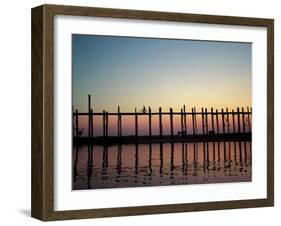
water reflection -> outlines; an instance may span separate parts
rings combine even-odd
[[[78,146],[74,146],[73,153],[73,189],[86,189],[107,188],[148,186],[171,185],[206,183],[213,183],[247,181],[251,181],[251,142],[243,142],[236,141],[234,142],[205,142],[183,143],[168,143],[128,145],[122,144],[110,146],[87,145]]]

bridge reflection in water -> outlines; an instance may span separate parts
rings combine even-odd
[[[251,181],[251,141],[230,141],[228,142],[202,142],[180,143],[133,144],[122,144],[109,146],[95,145],[84,145],[74,146],[73,153],[73,190],[88,189],[113,188],[130,187],[172,185],[213,183],[232,182],[242,182]]]

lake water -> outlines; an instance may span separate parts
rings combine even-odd
[[[185,143],[176,143],[125,145],[102,146],[94,145],[89,146],[84,145],[73,148],[73,190],[88,189],[115,188],[149,186],[172,185],[235,182],[240,182],[251,181],[251,142],[243,142],[207,142]]]

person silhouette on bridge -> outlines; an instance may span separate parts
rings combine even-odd
[[[147,113],[147,110],[145,106],[143,105],[142,113],[143,111],[143,113]]]

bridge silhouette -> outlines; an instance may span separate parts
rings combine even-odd
[[[135,108],[135,112],[121,112],[119,105],[117,108],[117,112],[109,112],[104,110],[101,112],[94,112],[91,103],[91,95],[88,95],[88,112],[80,112],[73,107],[73,142],[77,143],[110,144],[150,143],[177,142],[213,141],[251,141],[251,135],[252,108],[247,107],[246,109],[237,107],[236,110],[223,109],[219,110],[211,108],[208,112],[208,108],[201,108],[201,111],[197,111],[195,107],[191,107],[191,111],[187,111],[184,104],[179,112],[175,112],[171,107],[168,112],[163,112],[160,106],[157,112],[152,112],[151,108],[145,109],[145,106],[140,112]],[[122,119],[129,116],[134,116],[134,135],[123,135],[122,126]],[[139,135],[139,116],[148,116],[148,131],[147,135]],[[117,117],[117,136],[109,136],[109,117],[112,116]],[[94,117],[98,117],[102,117],[102,136],[94,136]],[[79,117],[86,116],[88,117],[88,136],[82,136],[83,131],[79,126]],[[157,116],[159,120],[159,135],[152,134],[152,116]],[[169,135],[163,134],[163,116],[169,116]],[[180,116],[180,131],[174,132],[174,126],[175,116]],[[187,117],[191,118],[191,123],[190,128],[188,128],[187,121]],[[189,129],[190,133],[187,132]]]

